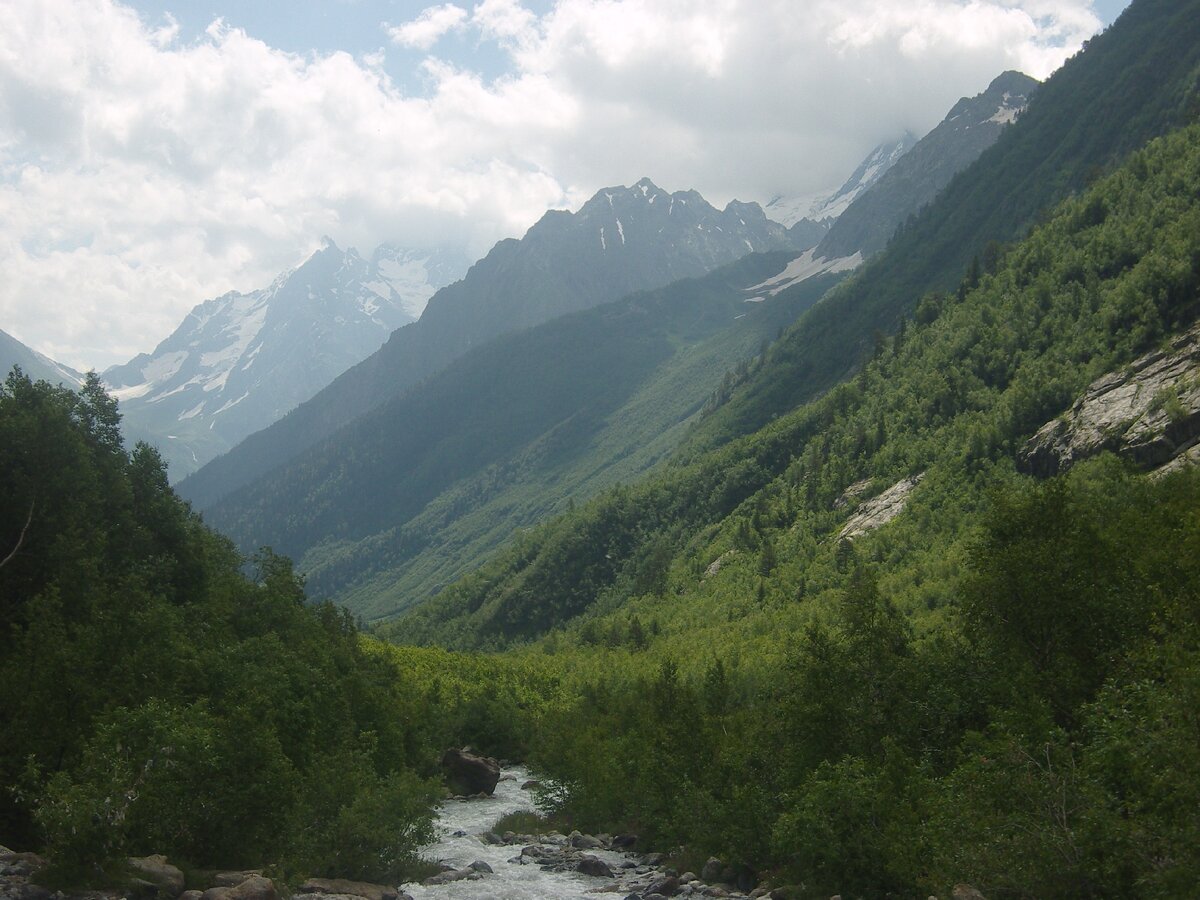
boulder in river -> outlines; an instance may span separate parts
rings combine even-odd
[[[605,861],[590,855],[582,855],[579,860],[576,867],[577,871],[583,874],[596,877],[613,878],[613,873],[611,868]]]
[[[452,791],[466,795],[479,794],[492,795],[500,777],[500,766],[495,759],[476,755],[465,748],[447,750],[441,761],[448,785]]]

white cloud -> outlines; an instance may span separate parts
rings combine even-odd
[[[907,128],[927,131],[961,95],[976,93],[1005,67],[1045,75],[1099,26],[1085,0],[815,0],[800,10],[792,0],[559,0],[541,17],[514,0],[435,6],[388,32],[399,44],[429,51],[421,65],[429,90],[423,97],[404,93],[387,76],[383,56],[285,54],[217,20],[198,42],[182,42],[175,22],[151,29],[113,0],[11,0],[0,42],[0,327],[69,365],[102,367],[154,347],[198,301],[232,289],[259,288],[314,247],[324,233],[364,251],[387,239],[422,245],[441,240],[466,241],[478,256],[500,237],[520,234],[550,206],[575,206],[600,187],[650,176],[670,190],[695,187],[715,202],[822,188],[842,178],[874,143]],[[496,45],[510,66],[501,77],[485,78],[460,48],[472,41]]]
[[[401,46],[427,50],[446,34],[461,27],[467,18],[467,10],[450,3],[439,6],[427,8],[414,20],[399,26],[389,27],[387,31],[392,41]]]

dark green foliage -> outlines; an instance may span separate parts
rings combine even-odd
[[[0,648],[0,783],[0,843],[46,850],[61,880],[95,879],[99,869],[124,856],[160,853],[201,866],[278,865],[285,871],[319,871],[380,878],[400,876],[429,830],[432,791],[420,777],[436,754],[427,729],[406,734],[404,693],[388,661],[365,651],[350,616],[329,606],[310,607],[288,561],[265,550],[254,559],[255,579],[240,574],[242,560],[227,541],[208,530],[169,489],[161,457],[143,444],[127,454],[121,444],[117,409],[92,375],[79,394],[13,373],[0,390],[0,438],[7,456],[0,483],[2,505],[0,598],[5,636]]]

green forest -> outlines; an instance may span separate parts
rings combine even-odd
[[[485,363],[519,347],[517,394],[532,392],[539,354],[594,355],[599,372],[627,372],[618,397],[598,383],[561,383],[554,410],[525,405],[520,422],[495,414],[502,394],[478,397],[469,422],[441,421],[480,374],[447,369],[427,409],[395,404],[443,429],[415,472],[390,478],[370,448],[409,439],[408,420],[369,419],[358,472],[338,471],[319,446],[262,505],[344,488],[363,505],[363,521],[350,523],[316,501],[290,520],[295,548],[322,556],[329,585],[354,555],[384,547],[448,580],[424,591],[394,583],[365,608],[402,615],[367,627],[270,547],[246,556],[174,493],[157,450],[121,440],[119,407],[93,373],[78,393],[12,372],[0,388],[0,711],[0,844],[43,853],[51,864],[38,878],[53,888],[124,884],[127,857],[163,853],[189,870],[261,867],[286,888],[313,874],[397,883],[426,874],[444,749],[466,745],[533,769],[547,828],[632,835],[685,872],[714,856],[788,897],[946,897],[966,883],[990,898],[1187,898],[1200,882],[1200,467],[1155,461],[1124,443],[1133,413],[1105,422],[1095,446],[1063,452],[1051,474],[1029,463],[1030,438],[1049,423],[1065,430],[1097,381],[1123,387],[1195,459],[1200,413],[1192,404],[1200,379],[1200,23],[1195,2],[1138,1],[1040,89],[1026,116],[897,234],[882,256],[823,296],[784,292],[751,343],[703,344],[729,316],[729,291],[778,270],[783,258],[755,257],[711,277],[644,294],[506,340]],[[505,447],[559,428],[581,402],[594,420],[625,415],[645,449],[629,454],[630,480],[619,484],[621,446],[605,445],[610,470],[531,459],[491,507],[486,490],[503,462],[481,449],[492,429]],[[712,319],[696,325],[697,360],[731,368],[685,389],[688,294],[696,291]],[[1145,399],[1132,380],[1144,358],[1191,360]],[[477,510],[447,541],[461,556],[438,560],[435,520],[457,501]],[[503,503],[526,504],[531,527],[502,537],[489,528]],[[679,404],[670,439],[654,445],[647,404]],[[555,505],[555,484],[588,484],[588,500]]]

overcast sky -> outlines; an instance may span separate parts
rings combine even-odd
[[[0,36],[0,328],[49,356],[81,369],[102,368],[155,347],[196,303],[228,291],[260,288],[313,251],[324,234],[366,253],[383,240],[410,246],[463,242],[477,258],[502,237],[519,236],[549,207],[576,208],[599,188],[649,177],[668,191],[695,188],[716,204],[834,188],[871,147],[908,129],[923,135],[960,96],[978,94],[999,71],[1014,67],[1042,79],[1124,8],[1124,0],[463,0],[435,5],[401,0],[58,0],[7,0]]]

